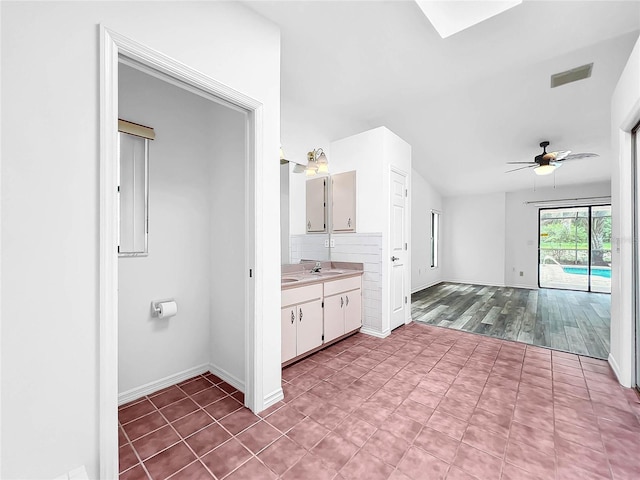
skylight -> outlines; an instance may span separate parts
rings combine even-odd
[[[446,38],[503,12],[520,4],[523,0],[503,1],[486,1],[482,0],[474,1],[443,1],[415,0],[420,8],[442,38]]]

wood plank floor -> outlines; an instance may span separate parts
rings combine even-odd
[[[412,317],[414,321],[476,333],[603,359],[608,357],[610,345],[610,295],[606,294],[547,289],[533,290],[516,288],[447,283],[441,283],[412,295]]]

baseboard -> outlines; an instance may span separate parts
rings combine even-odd
[[[280,401],[284,399],[284,394],[282,388],[278,388],[278,389],[271,393],[265,396],[263,402],[263,409],[265,410]]]
[[[511,285],[506,285],[506,287],[511,288],[516,288],[534,290],[538,290],[539,288],[538,286],[515,284]]]
[[[217,376],[234,387],[241,392],[245,393],[245,382],[239,379],[232,374],[221,368],[215,365],[210,363],[208,366],[208,370],[213,374]]]
[[[485,286],[500,287],[504,287],[507,286],[503,283],[497,283],[481,281],[458,280],[445,280],[443,279],[441,283],[453,283],[467,285],[478,285]]]
[[[163,378],[121,393],[118,396],[118,406],[122,405],[131,401],[136,400],[145,396],[156,392],[165,388],[209,371],[209,364],[203,364]]]
[[[442,280],[437,280],[439,281],[432,282],[416,288],[411,291],[411,294],[414,294],[418,292],[442,283]]]
[[[622,378],[621,374],[621,370],[617,362],[611,353],[610,353],[608,357],[608,362],[614,372],[619,383],[625,387],[629,388],[633,386],[628,382],[625,382]]]
[[[360,330],[361,333],[373,336],[379,338],[385,338],[389,336],[391,332],[388,330],[381,332],[365,326],[362,326]]]

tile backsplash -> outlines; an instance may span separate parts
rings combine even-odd
[[[348,234],[332,234],[331,238],[336,245],[331,248],[325,247],[325,240],[329,239],[328,235],[315,235],[311,234],[291,235],[290,240],[291,263],[297,263],[302,259],[307,259],[325,261],[329,260],[334,261],[357,262],[363,263],[364,267],[362,299],[363,299],[363,325],[369,329],[382,333],[382,233],[350,233]]]

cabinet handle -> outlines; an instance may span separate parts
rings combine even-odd
[[[351,220],[352,219],[348,218],[348,222],[347,223],[348,227],[351,227]]]
[[[303,317],[303,313],[301,308],[300,307],[299,314],[299,320],[302,321]]]
[[[341,297],[341,309],[343,307],[344,303],[343,297]]]
[[[295,319],[295,315],[293,309],[291,312],[291,323],[293,324]]]
[[[311,228],[311,223],[309,220],[307,224],[308,230],[312,229]]]
[[[349,302],[348,296],[344,296],[346,297],[346,306],[348,306]]]

